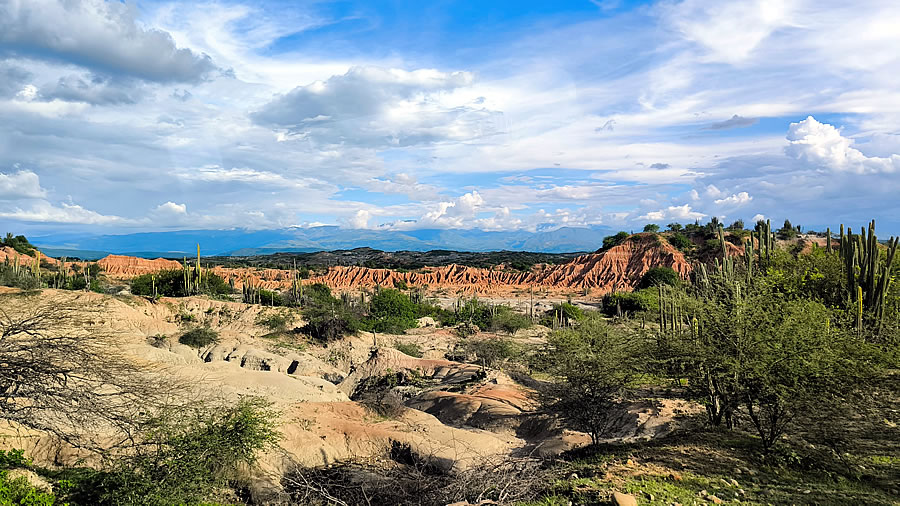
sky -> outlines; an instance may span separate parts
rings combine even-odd
[[[650,223],[771,219],[779,225],[786,218],[809,229],[865,224],[874,217],[883,233],[900,233],[900,86],[900,4],[896,0],[566,1],[232,1],[0,0],[0,222],[14,233],[119,233],[189,229],[268,229],[330,225],[360,229],[418,229],[547,230],[563,226],[604,226],[629,230]]]

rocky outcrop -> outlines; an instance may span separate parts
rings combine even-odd
[[[304,284],[323,283],[338,291],[343,291],[380,286],[406,285],[434,290],[442,288],[484,294],[501,293],[517,290],[591,290],[596,296],[615,290],[631,290],[650,268],[661,266],[670,267],[685,279],[690,274],[692,267],[683,254],[659,236],[652,234],[635,234],[621,244],[602,252],[579,256],[566,263],[556,265],[538,264],[528,273],[500,265],[490,268],[478,268],[453,264],[439,267],[428,267],[414,271],[401,271],[353,266],[335,266],[324,273],[306,280]],[[237,288],[247,284],[266,289],[286,289],[290,287],[292,276],[290,271],[278,269],[232,268],[217,266],[212,269],[213,273],[235,284]],[[160,259],[150,260],[111,254],[98,262],[108,276],[126,278],[167,269],[181,269],[179,261]],[[734,254],[739,254],[740,248],[736,247]]]
[[[35,259],[35,256],[20,253],[8,246],[2,246],[0,249],[0,262],[5,262],[8,260],[12,265],[18,260],[20,266],[32,266]],[[59,262],[58,260],[41,254],[41,264],[57,265]]]
[[[120,255],[109,255],[97,262],[106,274],[115,277],[133,277],[145,274],[166,270],[181,269],[183,265],[178,261],[159,258],[153,260]]]

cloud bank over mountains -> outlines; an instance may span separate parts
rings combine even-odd
[[[687,0],[601,8],[590,2],[562,2],[533,15],[525,7],[490,18],[452,7],[395,9],[377,3],[135,2],[36,0],[0,3],[0,217],[11,231],[46,234],[66,230],[117,233],[152,230],[307,227],[326,224],[361,230],[471,229],[540,231],[561,227],[639,228],[642,223],[766,217],[814,226],[880,220],[879,229],[900,233],[900,212],[895,204],[900,166],[900,94],[894,80],[900,69],[900,4],[877,0],[859,3],[749,0],[722,2]]]

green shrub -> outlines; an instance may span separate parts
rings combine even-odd
[[[419,345],[415,343],[405,343],[398,341],[395,342],[393,347],[399,351],[403,353],[412,357],[419,358],[423,357],[423,353]]]
[[[682,252],[688,252],[693,248],[693,244],[690,239],[681,233],[675,232],[667,238],[668,242],[677,249]]]
[[[0,506],[53,506],[59,504],[55,495],[45,492],[34,487],[27,481],[25,477],[21,477],[14,479],[10,479],[6,470],[0,471]]]
[[[278,416],[264,400],[244,398],[232,407],[201,408],[168,412],[150,421],[141,433],[141,444],[136,447],[134,453],[118,459],[110,468],[100,471],[86,471],[73,476],[74,488],[70,495],[73,502],[84,505],[113,506],[156,506],[207,503],[228,486],[240,479],[240,472],[256,462],[258,452],[272,447],[281,436],[274,427]]]
[[[602,302],[604,314],[608,316],[618,316],[620,311],[624,315],[648,311],[657,311],[659,307],[658,296],[658,290],[655,288],[648,288],[630,292],[617,292],[608,294],[604,297]]]
[[[517,331],[531,327],[531,320],[527,316],[507,308],[503,308],[506,310],[498,311],[492,320],[492,328],[495,330],[501,330],[511,335],[515,335]]]
[[[340,338],[347,334],[354,333],[361,329],[360,315],[351,307],[342,300],[332,296],[329,288],[325,284],[317,283],[305,289],[303,300],[303,315],[307,323],[300,331],[315,339],[326,342],[332,341]]]
[[[31,275],[29,271],[20,268],[18,273],[15,272],[12,266],[0,263],[0,286],[7,286],[17,288],[24,290],[33,290],[41,288],[41,281],[36,277]]]
[[[189,295],[186,291],[184,283],[184,274],[182,270],[166,270],[141,275],[131,279],[131,292],[136,295],[152,296],[154,283],[156,288],[156,293],[162,296],[173,297],[183,297]],[[233,293],[230,285],[221,277],[212,273],[204,273],[203,281],[199,292],[211,295],[227,295]]]
[[[618,245],[623,243],[629,236],[628,232],[621,231],[613,236],[608,236],[603,239],[603,244],[602,249],[607,250]]]
[[[32,461],[24,456],[24,450],[18,449],[12,449],[10,450],[0,450],[0,470],[4,470],[29,467]]]
[[[371,299],[368,317],[364,323],[366,330],[399,334],[410,328],[416,327],[418,314],[417,305],[405,294],[395,289],[379,289]]]
[[[660,285],[677,286],[681,284],[681,278],[679,274],[671,268],[669,267],[660,266],[649,269],[642,277],[638,285],[639,290],[640,289],[652,287]]]
[[[27,239],[24,235],[13,236],[11,233],[7,233],[6,236],[2,241],[2,245],[9,247],[21,254],[31,255],[36,249]]]
[[[567,302],[554,304],[552,309],[545,312],[540,321],[541,324],[548,327],[553,327],[561,321],[563,325],[568,325],[582,319],[585,315],[582,309],[570,303]]]
[[[467,340],[458,344],[456,349],[447,357],[461,361],[470,360],[490,368],[495,368],[514,358],[518,358],[522,356],[523,349],[521,345],[512,339],[498,338],[493,338],[489,339]]]
[[[271,332],[282,332],[286,330],[289,324],[293,323],[293,315],[281,313],[271,313],[268,312],[264,313],[260,313],[257,317],[255,323],[260,326],[264,327]]]
[[[218,334],[216,331],[208,327],[196,327],[189,330],[179,337],[179,343],[189,346],[200,349],[219,342]]]

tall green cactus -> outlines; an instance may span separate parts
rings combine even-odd
[[[849,297],[852,302],[856,302],[858,307],[871,313],[873,320],[880,329],[884,315],[884,300],[891,283],[891,269],[900,238],[891,237],[887,244],[886,254],[882,263],[881,249],[875,234],[875,220],[872,220],[867,228],[863,227],[860,234],[855,236],[849,227],[845,236],[843,224],[841,227],[841,236],[840,253]],[[860,313],[860,323],[862,318]]]

